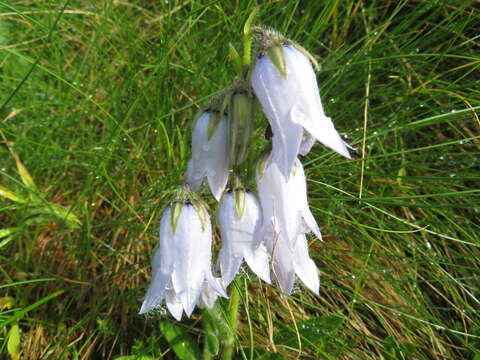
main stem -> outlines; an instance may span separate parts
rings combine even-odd
[[[238,312],[240,300],[240,292],[239,288],[240,284],[238,280],[235,280],[231,289],[229,305],[227,315],[227,320],[230,330],[226,339],[224,342],[224,348],[222,356],[222,360],[230,360],[233,358],[235,347],[235,336],[238,323]]]

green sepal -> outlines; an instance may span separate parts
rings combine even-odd
[[[263,177],[263,173],[268,162],[270,155],[271,150],[272,149],[268,148],[260,155],[257,166],[257,171],[260,178]]]
[[[236,213],[239,219],[243,218],[245,207],[246,194],[243,188],[239,188],[241,189],[234,189],[233,192]]]
[[[174,235],[175,234],[181,212],[183,208],[184,204],[179,202],[172,203],[170,217],[172,234]]]
[[[192,199],[192,205],[196,211],[200,219],[202,227],[202,231],[205,231],[208,222],[207,215],[207,211],[204,205],[202,200],[198,199],[194,199],[193,201]]]
[[[229,52],[229,57],[232,62],[236,73],[241,74],[243,69],[242,59],[241,58],[239,54],[235,48],[231,43],[228,44]]]
[[[284,49],[283,45],[278,42],[273,46],[272,46],[266,50],[266,54],[282,78],[286,79],[287,75],[286,61],[285,56]]]
[[[207,225],[208,221],[207,214],[206,205],[200,197],[195,191],[191,190],[187,184],[184,184],[181,188],[177,189],[172,197],[170,205],[171,209],[170,220],[171,224],[172,234],[175,234],[178,223],[183,207],[187,204],[193,206],[199,217],[202,225],[202,230],[204,231]]]
[[[215,133],[219,123],[220,123],[221,119],[220,113],[219,113],[215,111],[211,111],[213,112],[209,112],[209,120],[207,134],[207,139],[211,141],[211,139]]]

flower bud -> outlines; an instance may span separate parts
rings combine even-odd
[[[185,176],[188,183],[195,190],[199,189],[206,176],[211,191],[215,198],[219,201],[227,183],[229,173],[228,166],[227,121],[226,117],[221,117],[218,112],[205,112],[196,120],[192,135],[192,157],[189,162]]]
[[[228,131],[229,135],[229,148],[230,164],[235,167],[240,165],[247,158],[249,148],[252,129],[253,115],[253,98],[250,92],[241,91],[233,94],[230,101],[229,118],[229,127]]]

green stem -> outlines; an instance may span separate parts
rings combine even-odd
[[[243,63],[244,69],[248,70],[249,67],[251,62],[251,50],[252,34],[250,33],[244,36],[244,46],[243,59]]]
[[[235,350],[235,336],[238,323],[238,313],[240,301],[240,289],[239,291],[240,283],[236,279],[231,288],[230,298],[227,316],[227,319],[230,330],[227,337],[224,342],[224,348],[222,356],[222,360],[232,360]]]

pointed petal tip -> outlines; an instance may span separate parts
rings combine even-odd
[[[149,311],[153,310],[154,307],[149,304],[148,304],[144,302],[141,307],[140,311],[137,313],[140,315],[142,315],[149,312]]]

